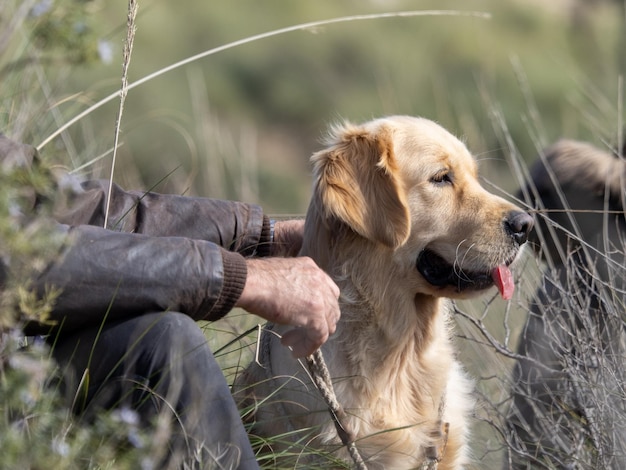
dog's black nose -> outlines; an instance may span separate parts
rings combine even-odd
[[[525,212],[521,211],[511,211],[505,220],[505,229],[514,239],[520,246],[527,241],[528,235],[532,229],[534,224],[533,218]]]

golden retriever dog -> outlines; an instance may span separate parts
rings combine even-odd
[[[626,220],[625,216],[626,162],[617,151],[602,150],[586,142],[561,140],[543,151],[531,168],[528,183],[518,194],[539,212],[536,228],[529,240],[546,264],[542,282],[532,302],[526,323],[521,333],[517,352],[520,357],[513,370],[513,404],[508,417],[511,453],[504,468],[626,468],[626,404],[624,391],[626,354]]]
[[[322,347],[338,402],[346,410],[348,426],[356,437],[356,445],[369,469],[411,469],[439,459],[439,470],[460,468],[467,462],[468,414],[472,407],[471,384],[456,359],[451,340],[451,321],[445,298],[470,298],[496,285],[505,298],[512,296],[513,284],[510,268],[533,225],[533,218],[512,204],[486,191],[478,182],[476,162],[464,144],[431,120],[406,116],[392,116],[357,125],[346,123],[332,128],[325,149],[313,155],[314,189],[307,215],[301,255],[312,257],[336,282],[341,289],[340,303],[342,316],[335,334]],[[254,410],[254,432],[266,437],[281,435],[293,453],[307,446],[300,461],[307,468],[313,468],[311,448],[334,451],[337,459],[349,460],[348,452],[342,446],[324,401],[313,385],[306,370],[275,337],[285,331],[276,325],[271,332],[262,334],[259,362],[250,364],[235,386]],[[270,445],[281,447],[275,437]],[[334,466],[326,462],[320,469]]]

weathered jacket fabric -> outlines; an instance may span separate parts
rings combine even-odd
[[[65,333],[108,320],[116,320],[149,312],[170,310],[184,313],[197,320],[216,320],[226,314],[238,300],[246,280],[245,257],[269,255],[270,234],[269,221],[259,206],[232,201],[128,191],[113,184],[107,227],[103,229],[109,181],[88,181],[80,183],[65,179],[61,184],[53,215],[67,243],[57,259],[35,280],[39,293],[51,288],[62,289],[50,318]],[[15,143],[0,135],[0,164],[4,169],[17,165],[31,166],[38,155],[32,147]],[[50,332],[50,326],[31,323],[25,326],[26,334],[44,334]],[[30,198],[35,206],[39,198],[34,193]]]

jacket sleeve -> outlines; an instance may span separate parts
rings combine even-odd
[[[41,295],[49,288],[60,292],[49,318],[65,331],[153,311],[176,310],[197,319],[215,320],[226,314],[238,300],[246,280],[245,256],[264,256],[269,254],[271,238],[269,220],[258,206],[239,202],[131,191],[126,191],[116,185],[112,186],[107,229],[103,228],[109,188],[109,181],[90,181],[80,184],[68,176],[58,180],[54,216],[67,240],[66,247],[57,260],[35,279],[35,287]],[[30,167],[38,155],[32,147],[16,143],[0,136],[0,163],[5,167]],[[32,322],[24,328],[27,334],[46,334],[51,328]],[[28,205],[35,205],[42,199],[35,192],[27,198],[24,214],[28,213]],[[0,261],[0,284],[10,270]]]
[[[60,293],[49,319],[54,323],[52,328],[36,323],[28,324],[24,329],[27,334],[44,334],[61,329],[65,333],[87,326],[95,326],[105,321],[113,321],[147,312],[172,310],[185,313],[197,320],[216,320],[226,314],[238,300],[246,280],[246,264],[242,255],[226,250],[211,242],[183,237],[153,237],[142,234],[123,233],[92,226],[59,226],[60,230],[66,232],[69,243],[59,259],[48,268],[36,281],[36,287],[41,296],[48,289],[58,289]]]
[[[134,191],[126,191],[114,184],[112,187],[107,228],[116,231],[137,233],[157,237],[183,237],[199,240],[211,241],[228,250],[238,252],[245,256],[267,256],[270,251],[270,235],[269,220],[259,206],[240,202],[197,197],[191,197]],[[56,210],[55,218],[60,222],[69,225],[91,225],[104,227],[109,182],[104,180],[86,181],[80,186],[74,184],[72,190],[63,192]]]

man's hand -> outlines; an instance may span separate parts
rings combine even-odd
[[[301,248],[303,239],[304,227],[304,219],[294,219],[292,220],[286,220],[276,221],[274,227],[274,237],[271,249],[271,256],[283,256],[290,257],[297,256]]]
[[[248,272],[247,280],[237,306],[276,324],[289,325],[296,327],[284,334],[281,341],[283,345],[290,346],[295,357],[303,357],[313,353],[334,333],[340,316],[338,300],[339,289],[332,279],[308,257],[296,258],[264,258],[247,260]]]

